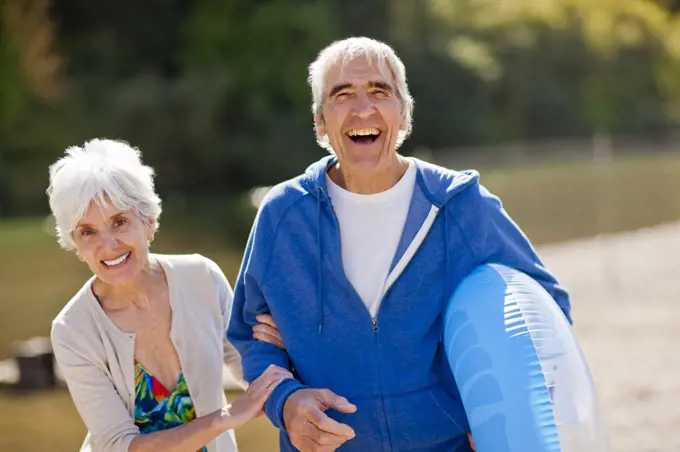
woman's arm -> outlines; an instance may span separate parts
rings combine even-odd
[[[230,373],[239,381],[243,380],[241,356],[234,346],[227,339],[226,332],[230,319],[233,303],[233,290],[228,280],[218,265],[213,261],[206,258],[206,263],[216,289],[225,326],[224,343],[223,361]],[[253,327],[253,335],[255,339],[275,345],[281,349],[285,349],[284,345],[276,324],[271,316],[266,314],[257,316],[258,324]]]
[[[55,359],[65,381],[74,404],[89,433],[93,451],[100,452],[127,452],[130,444],[139,433],[122,397],[134,397],[134,394],[119,394],[110,378],[101,364],[95,363],[87,352],[87,346],[70,327],[61,323],[53,324],[51,336]]]
[[[164,431],[141,435],[123,400],[105,371],[89,359],[87,354],[69,328],[62,324],[53,326],[52,335],[52,342],[56,360],[67,385],[75,406],[91,437],[93,452],[165,451],[194,452],[225,431],[237,428],[261,414],[264,404],[274,388],[284,379],[292,377],[289,372],[273,365],[265,371],[261,377],[254,381],[245,394],[240,397],[231,405],[181,426]]]
[[[224,429],[221,425],[226,424],[222,414],[222,411],[217,411],[196,419],[186,424],[166,430],[136,436],[131,443],[128,452],[135,452],[156,451],[161,450],[169,452],[191,452],[199,450],[215,438],[228,429]]]
[[[219,435],[229,430],[238,428],[261,414],[265,401],[279,382],[293,376],[287,371],[275,366],[270,366],[248,389],[245,394],[235,400],[233,404],[183,425],[171,429],[138,436],[131,443],[129,452],[148,452],[161,450],[169,452],[192,452],[198,450]]]
[[[234,293],[231,285],[221,269],[213,260],[205,257],[205,262],[209,273],[215,286],[220,307],[221,314],[224,322],[223,347],[223,361],[228,371],[244,389],[248,384],[243,380],[242,362],[240,354],[232,344],[227,340],[226,333],[232,309]]]

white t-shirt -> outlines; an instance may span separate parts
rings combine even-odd
[[[411,200],[416,178],[416,168],[414,163],[410,162],[409,167],[398,183],[386,191],[369,195],[353,193],[343,189],[326,176],[328,190],[339,224],[343,265],[346,276],[366,306],[371,316],[375,318],[383,293],[384,286],[402,234]]]

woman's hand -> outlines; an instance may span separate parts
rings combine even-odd
[[[272,344],[282,349],[285,349],[282,338],[276,324],[271,316],[267,314],[261,314],[255,317],[259,323],[253,327],[253,336],[256,340]]]
[[[262,375],[254,381],[248,388],[245,393],[238,398],[230,405],[222,409],[221,417],[222,429],[224,431],[238,428],[261,415],[263,412],[263,407],[269,396],[277,385],[286,378],[294,378],[289,371],[274,365],[270,365]]]

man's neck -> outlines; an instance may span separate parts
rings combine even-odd
[[[396,155],[389,163],[376,170],[366,171],[356,171],[346,165],[342,165],[338,163],[328,170],[328,175],[333,182],[339,186],[352,193],[365,194],[374,194],[386,191],[395,186],[407,171],[409,164],[407,160],[400,156]]]

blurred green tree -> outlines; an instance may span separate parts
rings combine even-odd
[[[657,133],[669,127],[669,113],[674,109],[678,89],[668,75],[664,81],[659,75],[677,68],[677,38],[669,39],[679,30],[671,15],[656,4],[643,0],[600,0],[596,2],[584,2],[577,0],[527,0],[519,2],[497,2],[489,0],[432,0],[428,3],[434,14],[446,20],[449,25],[449,53],[454,59],[474,70],[485,82],[493,108],[486,110],[491,115],[486,122],[501,129],[498,135],[504,139],[581,135],[595,132],[628,133]]]
[[[357,4],[334,0],[155,0],[133,3],[92,2],[84,0],[0,0],[0,212],[16,214],[45,209],[46,168],[66,147],[94,137],[121,138],[142,149],[146,160],[157,169],[159,190],[169,200],[177,193],[223,199],[225,194],[240,193],[256,185],[270,185],[297,173],[325,152],[315,145],[306,68],[319,50],[336,38],[362,34],[389,41],[404,59],[416,104],[413,136],[403,146],[407,154],[424,147],[435,151],[460,145],[560,136],[583,136],[598,132],[662,134],[680,123],[680,21],[676,1],[626,0],[530,0],[501,2],[490,0],[367,0]]]
[[[27,201],[33,208],[43,194],[34,192],[38,168],[45,164],[43,148],[51,140],[44,136],[44,109],[55,105],[66,95],[66,85],[62,77],[63,59],[55,47],[55,25],[49,14],[50,0],[0,0],[0,216],[23,212],[24,205],[19,200]]]

